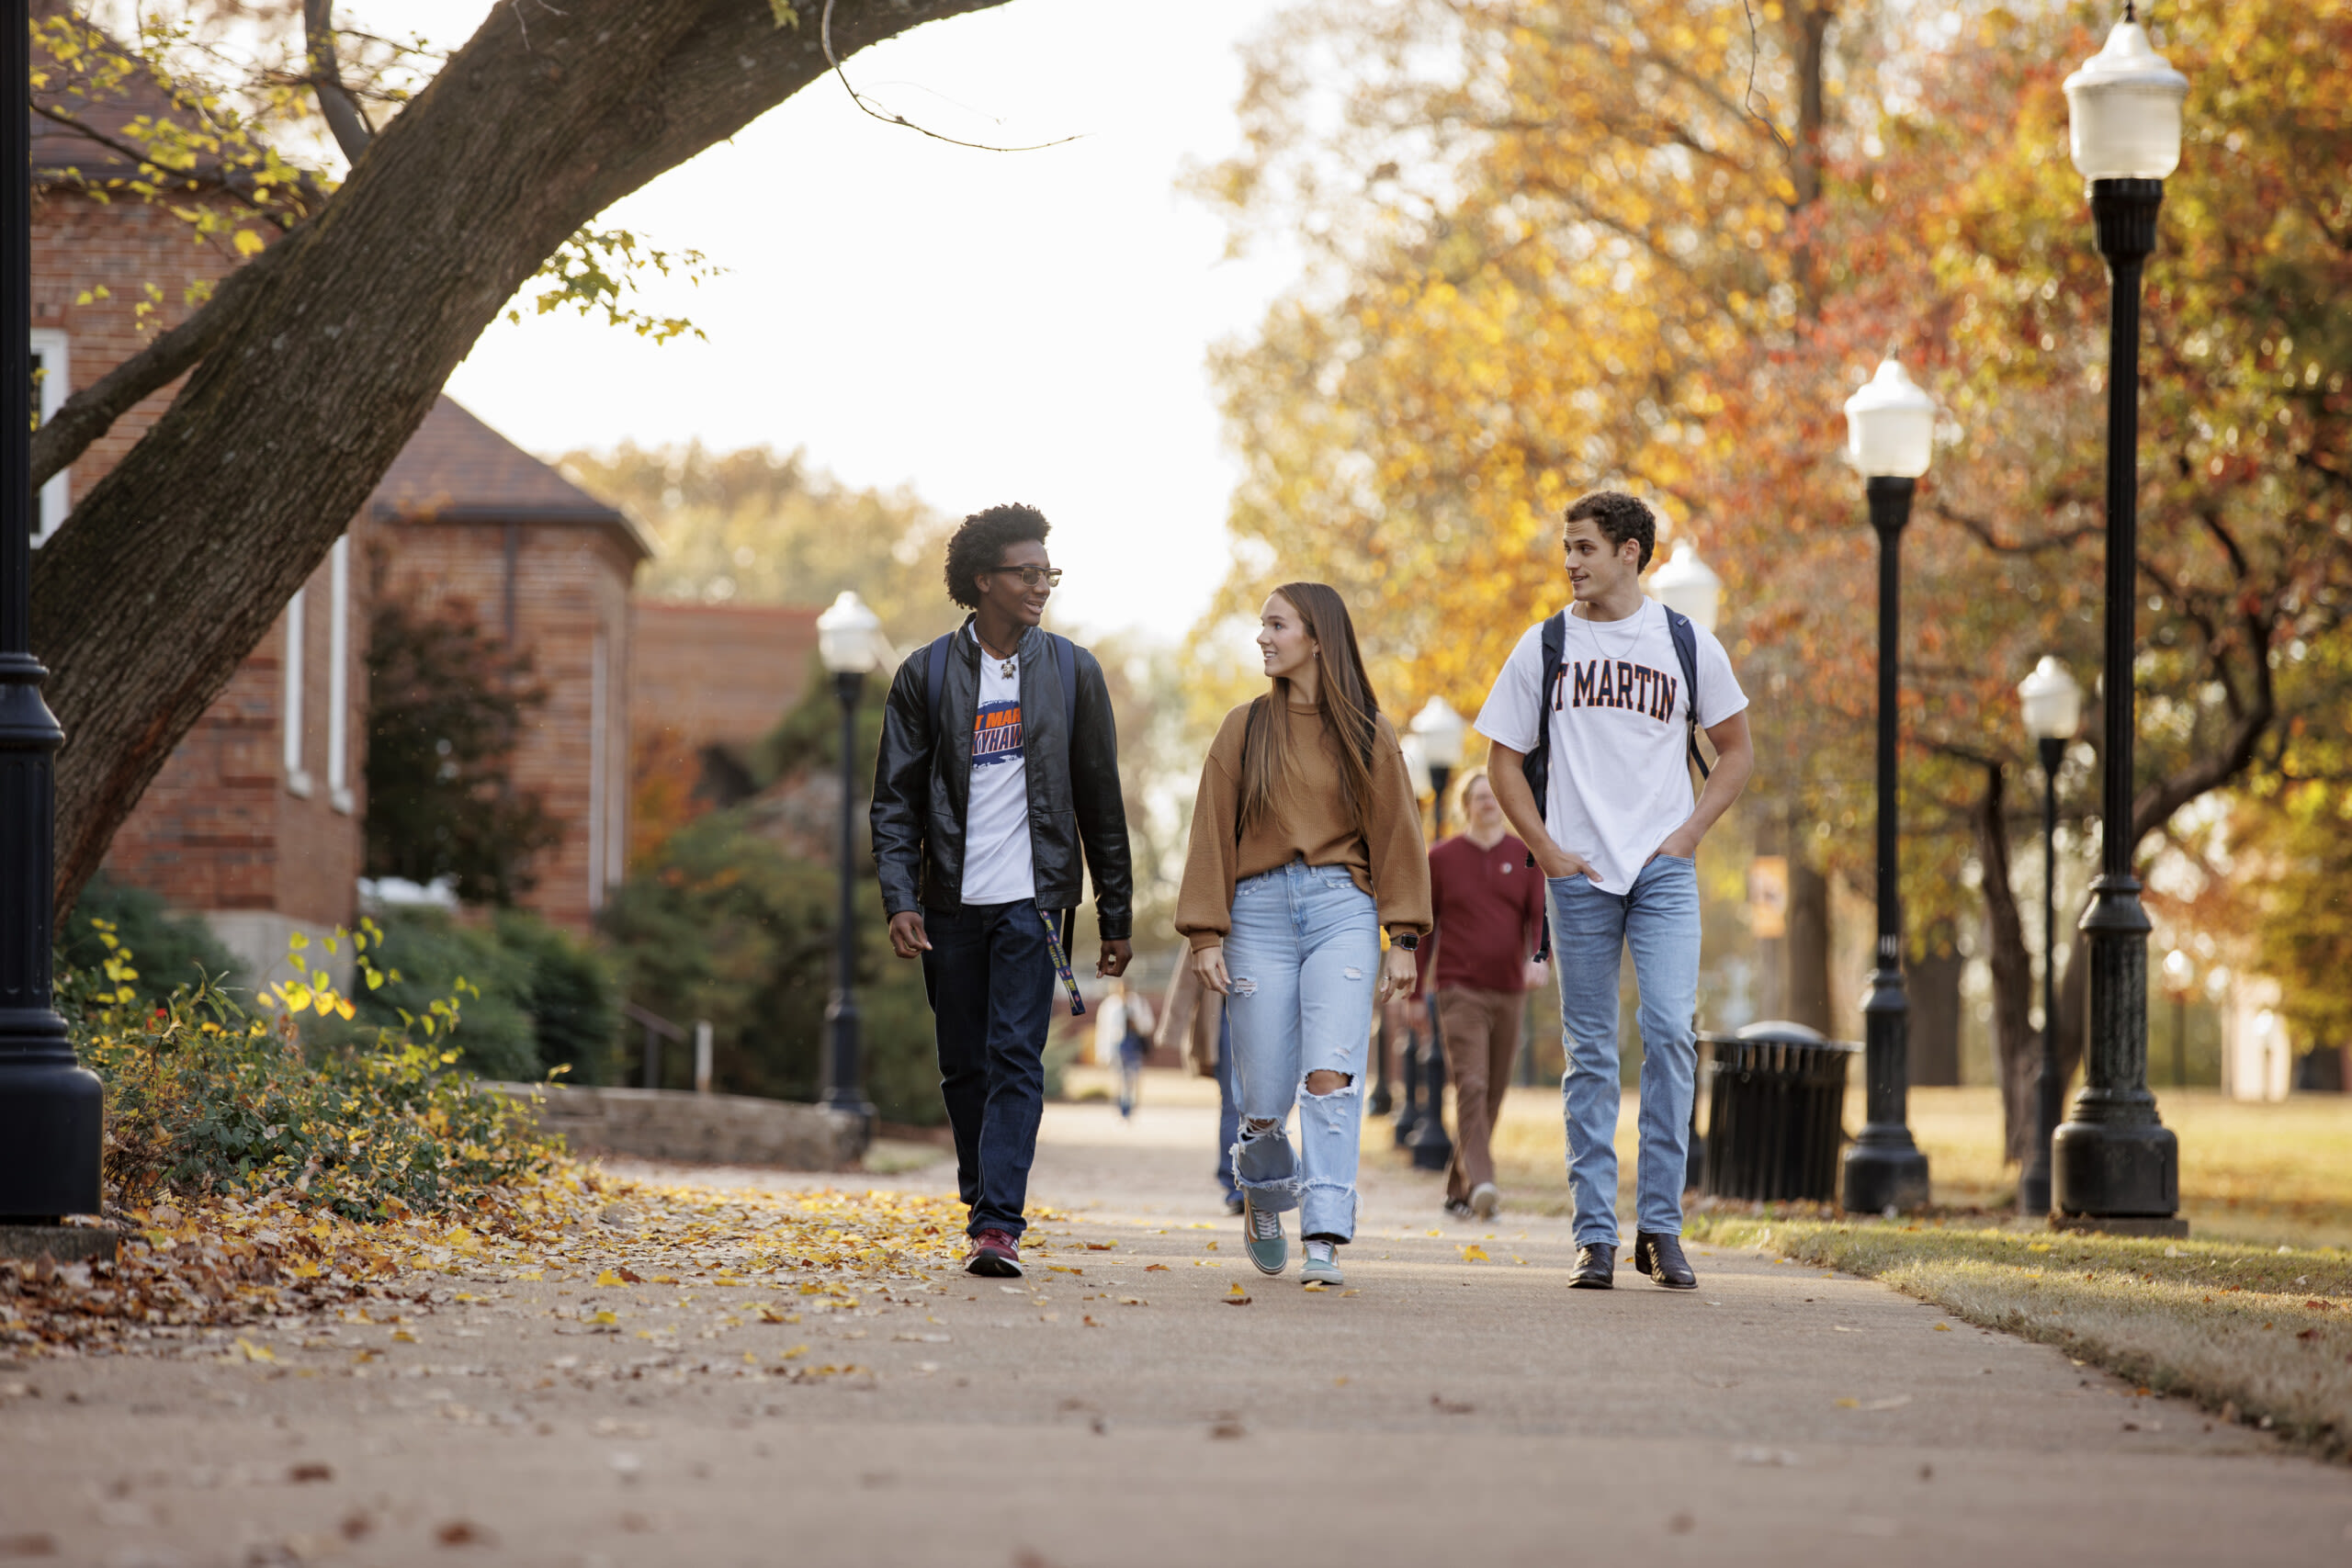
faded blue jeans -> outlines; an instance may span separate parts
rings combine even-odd
[[[1364,1066],[1381,953],[1375,905],[1342,867],[1313,867],[1297,862],[1241,881],[1237,886],[1224,958],[1232,990],[1227,1003],[1242,1120],[1234,1152],[1234,1175],[1255,1206],[1274,1213],[1300,1207],[1303,1236],[1349,1241],[1354,1230]],[[1348,1082],[1327,1095],[1307,1092],[1304,1080],[1318,1069],[1345,1075]],[[1285,1127],[1295,1103],[1299,1110],[1299,1146],[1295,1153]]]
[[[1621,953],[1631,950],[1638,991],[1637,1017],[1644,1052],[1641,1072],[1635,1221],[1637,1233],[1679,1236],[1696,1059],[1693,1022],[1701,948],[1700,905],[1693,861],[1660,855],[1645,865],[1625,895],[1604,894],[1582,875],[1548,881],[1566,1066],[1562,1080],[1576,1245],[1617,1244],[1618,1162],[1613,1143],[1621,1100],[1618,1034]]]

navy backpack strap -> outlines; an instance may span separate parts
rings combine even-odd
[[[1076,680],[1075,646],[1069,638],[1057,634],[1047,634],[1058,672],[1066,722],[1074,741],[1076,716]]]
[[[929,645],[926,660],[926,699],[933,719],[933,743],[934,748],[944,732],[946,718],[944,702],[944,682],[948,658],[955,634],[951,632],[939,637]]]
[[[1668,608],[1666,612],[1670,636],[1684,678],[1688,728],[1687,744],[1690,760],[1697,767],[1702,781],[1709,777],[1711,771],[1698,747],[1698,722],[1696,717],[1697,670],[1695,626],[1686,615]]]

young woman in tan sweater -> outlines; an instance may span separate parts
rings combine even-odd
[[[1227,997],[1242,1113],[1233,1168],[1244,1198],[1245,1241],[1253,1264],[1273,1276],[1288,1262],[1281,1213],[1300,1207],[1306,1283],[1342,1283],[1333,1249],[1352,1238],[1364,1061],[1374,1005],[1414,984],[1417,941],[1430,928],[1430,887],[1417,800],[1394,728],[1379,711],[1343,601],[1329,585],[1295,581],[1266,600],[1258,640],[1272,691],[1227,714],[1203,767],[1176,919],[1202,982]],[[1295,1103],[1302,1126],[1295,1152],[1284,1128]],[[1379,931],[1385,925],[1393,942],[1384,960]]]

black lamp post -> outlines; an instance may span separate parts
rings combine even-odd
[[[1880,540],[1876,824],[1877,962],[1864,1002],[1866,1054],[1866,1116],[1864,1128],[1844,1155],[1841,1201],[1849,1213],[1899,1213],[1924,1207],[1929,1200],[1928,1164],[1907,1126],[1907,997],[1902,966],[1903,937],[1899,886],[1898,722],[1900,536],[1909,517],[1917,479],[1929,466],[1935,417],[1933,403],[1892,357],[1846,404],[1849,456],[1865,479],[1871,522]]]
[[[1442,1100],[1446,1073],[1434,983],[1426,987],[1427,1045],[1425,1068],[1422,1074],[1423,1107],[1411,1138],[1412,1164],[1421,1170],[1443,1170],[1452,1161],[1453,1146],[1444,1126]],[[1442,696],[1431,696],[1409,724],[1410,732],[1419,739],[1432,786],[1432,840],[1443,839],[1445,795],[1463,757],[1467,724]]]
[[[2052,1201],[2054,1213],[2150,1234],[2186,1234],[2177,1213],[2178,1140],[2161,1123],[2147,1082],[2147,919],[2132,868],[2136,525],[2136,437],[2142,267],[2154,247],[2164,179],[2177,166],[2187,80],[2154,51],[2129,3],[2101,51],[2066,81],[2074,162],[2088,182],[2098,242],[2111,278],[2106,491],[2108,516],[2102,705],[2101,870],[2081,924],[2090,969],[2085,1083],[2053,1141]]]
[[[54,758],[63,735],[40,692],[48,672],[30,651],[29,590],[33,488],[29,480],[30,365],[28,123],[19,108],[0,118],[0,175],[9,192],[0,211],[0,1225],[53,1224],[64,1215],[98,1213],[101,1196],[102,1086],[95,1075],[78,1066],[52,994]],[[17,0],[0,21],[0,80],[21,85],[30,73],[27,5]]]
[[[2079,728],[2082,688],[2056,659],[2046,655],[2018,687],[2026,727],[2036,742],[2043,780],[2043,898],[2042,1015],[2034,1145],[2019,1180],[2018,1207],[2021,1215],[2046,1215],[2051,1206],[2051,1142],[2060,1120],[2064,1081],[2060,1067],[2054,949],[2056,781],[2066,746]]]
[[[839,901],[835,985],[826,1010],[827,1037],[821,1104],[858,1117],[860,1151],[870,1138],[876,1113],[862,1087],[858,1007],[854,994],[857,945],[854,892],[856,715],[865,676],[880,663],[882,644],[879,620],[854,591],[844,591],[817,620],[820,660],[831,676],[842,711],[842,795],[838,850]]]

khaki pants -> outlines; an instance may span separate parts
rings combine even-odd
[[[1446,987],[1436,993],[1437,1022],[1448,1072],[1454,1089],[1457,1122],[1453,1155],[1447,1170],[1446,1190],[1448,1200],[1466,1200],[1473,1188],[1494,1180],[1490,1137],[1521,1044],[1524,993]]]

